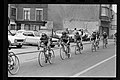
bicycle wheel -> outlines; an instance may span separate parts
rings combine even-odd
[[[66,57],[66,54],[61,46],[60,51],[60,56],[63,61]]]
[[[55,55],[53,49],[50,49],[50,53],[49,58],[48,60],[50,64],[55,63],[53,61],[55,57]]]
[[[20,63],[18,57],[12,52],[8,53],[12,55],[8,56],[11,58],[12,64],[10,64],[12,65],[8,64],[8,72],[12,75],[14,75],[18,73],[20,67]]]
[[[38,58],[39,65],[42,67],[45,65],[46,57],[45,58],[45,53],[42,51],[40,51]]]

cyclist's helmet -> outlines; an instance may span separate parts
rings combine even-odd
[[[80,34],[78,33],[80,32],[76,32],[76,35]]]
[[[64,30],[64,32],[62,32],[62,35],[66,35],[67,34]]]
[[[103,32],[103,34],[106,34],[106,32]]]
[[[44,33],[42,33],[42,37],[45,37],[47,35]]]

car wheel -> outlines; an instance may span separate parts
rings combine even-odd
[[[23,46],[21,45],[17,45],[17,48],[21,48]]]

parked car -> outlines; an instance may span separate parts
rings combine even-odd
[[[14,36],[14,34],[12,34],[8,29],[8,39],[9,47],[12,46],[18,46],[16,47],[21,48],[24,42],[25,42],[25,38],[22,38]]]
[[[19,30],[16,34],[15,36],[18,36],[26,39],[25,44],[28,44],[37,45],[40,39],[42,32],[46,33],[49,37],[51,36],[51,32],[46,30],[45,32],[45,30],[37,31],[29,31],[23,30]],[[58,42],[58,39],[54,38],[52,38],[52,41],[55,46]]]

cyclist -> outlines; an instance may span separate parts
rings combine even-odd
[[[51,39],[46,35],[48,34],[42,33],[40,40],[40,45],[38,46],[44,47],[46,47],[46,50],[48,47],[48,54],[47,54],[44,56],[51,55],[50,51],[50,47]],[[45,61],[47,64],[47,59]],[[44,46],[41,46],[42,43]],[[39,47],[38,48],[39,51]],[[46,56],[46,58],[47,58],[47,57]]]
[[[105,39],[106,40],[106,44],[108,44],[107,40],[107,36],[108,37],[106,32],[103,32],[103,36],[102,34],[103,37],[103,41]]]
[[[74,36],[75,42],[79,41],[79,42],[81,46],[82,51],[83,50],[82,37],[83,36],[78,33],[80,32],[76,32],[76,34]]]
[[[70,39],[65,30],[63,33],[62,31],[62,35],[60,40],[61,44],[61,45],[64,49],[64,44],[67,44],[68,48],[68,55],[71,56],[70,51]]]
[[[96,43],[97,37],[97,35],[95,31],[94,31],[91,36],[93,40],[94,43]]]
[[[96,32],[97,40],[98,45],[99,45],[100,37],[100,33],[98,31]],[[98,47],[99,49],[99,46]]]

